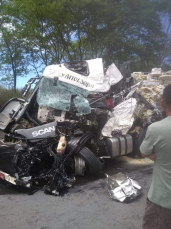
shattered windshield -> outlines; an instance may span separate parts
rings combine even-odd
[[[88,100],[85,98],[87,97],[89,93],[87,90],[59,81],[56,80],[56,78],[49,78],[43,77],[40,84],[38,93],[37,97],[37,101],[40,107],[41,106],[50,107],[56,109],[58,109],[64,111],[68,111],[70,110],[71,102],[71,98],[72,96],[76,96],[74,99],[74,103],[78,113],[76,114],[79,116],[85,114],[91,113],[91,109]]]
[[[77,114],[78,116],[87,114],[91,113],[91,108],[90,108],[88,100],[83,97],[83,96],[80,95],[74,98],[74,103],[76,107],[78,112]]]

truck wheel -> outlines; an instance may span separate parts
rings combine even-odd
[[[96,174],[100,173],[100,172],[102,169],[103,165],[94,154],[90,149],[84,146],[78,153],[78,156],[85,160],[86,163],[88,164],[89,168],[91,174]]]

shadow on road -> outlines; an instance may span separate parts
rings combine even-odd
[[[0,195],[4,195],[11,194],[9,195],[14,194],[28,194],[29,192],[30,191],[26,188],[13,185],[5,181],[1,180],[0,181]]]

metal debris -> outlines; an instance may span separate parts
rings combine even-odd
[[[106,174],[107,180],[107,185],[109,194],[112,199],[120,201],[120,202],[129,201],[135,198],[141,194],[141,189],[142,189],[138,182],[124,175],[123,173],[119,172],[120,173],[110,176]]]

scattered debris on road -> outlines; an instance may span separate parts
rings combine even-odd
[[[109,194],[112,199],[117,200],[121,202],[130,201],[140,195],[141,193],[142,188],[141,187],[138,183],[138,182],[132,179],[120,172],[116,174],[111,176],[110,176],[106,174],[107,180],[107,185]]]

